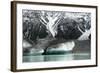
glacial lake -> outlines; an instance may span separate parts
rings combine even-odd
[[[55,54],[49,55],[51,54],[47,55],[34,55],[30,54],[32,55],[28,54],[24,55],[23,58],[23,62],[42,62],[55,61],[63,61],[76,60],[84,60],[91,59],[91,56],[89,52],[84,52],[86,53],[73,53],[59,54]]]

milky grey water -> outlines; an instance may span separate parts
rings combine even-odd
[[[25,56],[24,54],[23,58],[23,62],[41,62],[54,61],[62,61],[75,60],[86,60],[91,58],[90,53],[65,53],[67,54],[63,54],[57,55],[58,54],[52,55],[27,55]]]

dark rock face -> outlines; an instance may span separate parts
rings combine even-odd
[[[68,19],[68,18],[63,21],[67,21],[65,22],[64,22],[58,25],[58,35],[57,33],[56,37],[63,38],[67,40],[74,40],[81,36],[83,34],[78,30],[77,26],[77,22],[71,19]]]

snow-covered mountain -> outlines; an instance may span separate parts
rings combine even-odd
[[[86,13],[86,12],[67,12],[67,11],[23,10],[23,39],[28,41],[27,42],[29,42],[30,44],[33,45],[33,47],[37,49],[37,48],[40,49],[40,47],[42,47],[42,49],[44,49],[47,48],[48,46],[52,46],[51,43],[56,41],[55,45],[57,44],[58,45],[59,44],[60,46],[59,48],[61,48],[62,47],[63,50],[65,50],[65,47],[66,47],[69,49],[70,48],[71,50],[72,48],[70,48],[70,47],[74,47],[74,46],[71,46],[71,45],[76,45],[73,42],[69,42],[70,40],[73,41],[73,40],[87,40],[90,39],[91,36],[91,30],[90,29],[91,29],[91,14],[90,13]],[[64,41],[59,41],[60,39],[62,40],[62,39],[64,39]],[[24,46],[26,45],[23,43]],[[58,40],[59,42],[57,42]],[[34,46],[33,44],[35,44]],[[68,45],[70,45],[70,47]],[[60,43],[62,43],[60,44]],[[53,49],[53,50],[55,50]],[[53,44],[54,45],[54,44]],[[68,48],[69,47],[69,48]]]

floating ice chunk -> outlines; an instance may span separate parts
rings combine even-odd
[[[72,51],[75,45],[74,41],[72,41],[63,43],[57,45],[57,47],[51,47],[47,49],[47,52],[65,52]]]

